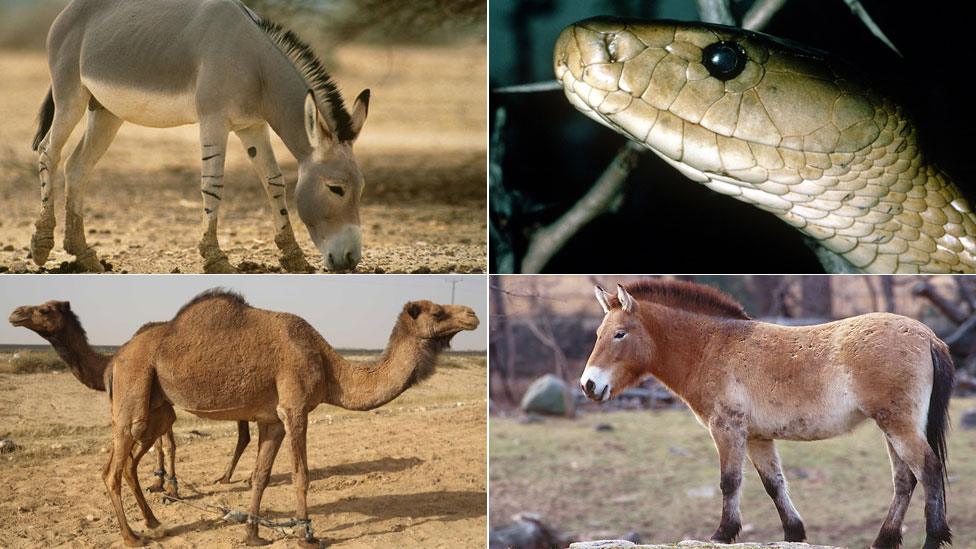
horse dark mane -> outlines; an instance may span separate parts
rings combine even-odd
[[[179,317],[186,311],[197,304],[214,299],[225,299],[240,307],[248,307],[250,306],[243,296],[238,293],[222,288],[218,287],[203,291],[181,307],[174,317],[174,320]],[[140,331],[148,327],[144,326]]]
[[[715,288],[709,286],[681,280],[659,279],[647,279],[624,285],[624,287],[636,300],[656,303],[666,306],[706,315],[739,319],[751,319],[740,303],[727,294]],[[619,302],[614,294],[609,300],[610,306],[619,306]]]

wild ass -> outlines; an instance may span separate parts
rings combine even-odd
[[[228,134],[232,131],[240,138],[270,200],[282,267],[293,272],[310,268],[293,234],[285,202],[285,181],[274,157],[269,138],[269,125],[298,161],[298,180],[294,194],[299,214],[330,270],[354,269],[362,256],[359,204],[365,182],[352,150],[367,116],[369,89],[360,93],[349,114],[338,89],[310,48],[289,31],[261,18],[237,0],[75,0],[63,10],[52,25],[47,40],[52,85],[41,109],[33,147],[38,152],[42,208],[31,243],[32,259],[43,266],[54,244],[53,186],[58,182],[62,147],[88,107],[86,133],[65,164],[66,221],[64,247],[86,271],[104,270],[93,249],[86,244],[82,203],[84,187],[95,164],[110,145],[124,121],[148,127],[172,127],[199,122],[202,165],[203,235],[199,245],[206,272],[234,272],[218,243],[216,233]]]
[[[952,540],[946,516],[944,485],[948,405],[955,370],[946,345],[923,323],[895,314],[873,313],[813,326],[788,327],[751,320],[737,301],[710,287],[679,281],[650,280],[617,287],[616,296],[597,286],[594,292],[605,314],[580,382],[587,397],[604,402],[644,378],[653,376],[678,395],[709,430],[719,453],[723,507],[721,522],[711,539],[730,544],[740,531],[739,495],[744,457],[749,456],[779,513],[787,542],[806,539],[803,521],[791,502],[775,445],[775,439],[810,441],[830,438],[846,433],[867,418],[874,420],[885,436],[893,474],[894,495],[890,510],[872,547],[895,548],[901,545],[901,525],[918,478],[925,489],[926,538],[924,548],[934,549]]]

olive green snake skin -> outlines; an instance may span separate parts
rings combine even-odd
[[[647,147],[689,178],[713,190],[767,210],[840,256],[860,271],[874,273],[976,273],[976,216],[956,185],[939,168],[928,162],[919,146],[916,129],[904,108],[861,82],[854,70],[820,52],[737,28],[695,23],[597,18],[578,22],[562,31],[554,50],[554,70],[570,102],[587,116]],[[744,62],[736,76],[724,80],[712,75],[703,58],[703,50],[719,42],[734,43]]]

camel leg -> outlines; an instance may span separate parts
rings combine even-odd
[[[917,479],[908,466],[898,455],[886,437],[886,444],[891,465],[894,489],[893,499],[888,514],[872,547],[876,549],[894,549],[901,546],[902,538],[901,527],[914,490],[917,483]]]
[[[126,519],[121,497],[121,485],[125,467],[135,442],[129,429],[129,423],[116,422],[113,429],[113,445],[108,464],[103,470],[103,480],[109,493],[119,524],[124,544],[131,547],[143,546],[144,542],[131,529]]]
[[[296,519],[306,522],[306,529],[304,537],[304,543],[317,547],[318,543],[314,536],[307,512],[307,491],[309,484],[309,476],[307,458],[307,414],[304,410],[288,409],[279,406],[276,412],[282,421],[290,442],[293,462],[293,482],[296,492]]]
[[[66,207],[64,247],[67,252],[76,256],[77,263],[83,270],[91,272],[103,272],[104,268],[98,259],[95,251],[87,245],[84,228],[83,213],[83,194],[91,171],[113,141],[123,121],[96,103],[90,107],[86,133],[66,162],[65,171]]]
[[[260,505],[264,490],[268,483],[274,460],[285,434],[284,425],[279,422],[274,423],[258,423],[258,442],[259,448],[255,468],[252,474],[252,491],[247,524],[247,535],[244,543],[249,546],[267,545],[271,542],[258,536],[258,524],[257,520],[260,510]]]
[[[207,273],[232,273],[237,271],[231,266],[225,253],[220,249],[216,232],[219,207],[224,186],[224,167],[228,130],[222,117],[211,117],[200,120],[200,132],[202,160],[201,181],[201,191],[204,203],[204,211],[203,220],[204,232],[199,245],[199,251],[205,261],[203,270]]]
[[[84,114],[87,103],[91,96],[78,80],[67,87],[58,82],[51,88],[56,106],[51,128],[38,147],[38,169],[40,184],[42,209],[35,224],[35,230],[31,240],[31,259],[39,266],[43,266],[54,246],[54,230],[56,223],[54,208],[54,191],[59,179],[59,167],[62,151],[71,133]]]
[[[281,252],[279,262],[285,270],[293,272],[308,272],[313,270],[304,255],[295,238],[286,207],[286,190],[283,176],[274,156],[269,136],[269,127],[265,122],[236,132],[247,152],[267,194],[272,210],[272,219],[275,229],[275,242]]]
[[[789,497],[787,482],[783,473],[779,456],[773,440],[748,440],[747,445],[747,453],[758,473],[767,493],[774,502],[782,523],[786,542],[803,542],[806,538],[803,521]]]
[[[720,524],[710,540],[721,543],[732,543],[741,529],[741,517],[739,505],[742,476],[742,467],[745,455],[745,446],[746,440],[745,433],[740,424],[729,418],[716,418],[709,427],[714,442],[719,453],[721,474],[720,481],[720,486],[723,497],[723,508]]]
[[[175,468],[176,445],[173,431],[171,427],[165,433],[167,445],[169,468],[169,476],[166,480],[166,494],[172,498],[179,499],[178,488],[178,483]],[[174,418],[175,420],[175,411]]]
[[[157,461],[157,468],[153,474],[155,478],[153,483],[147,490],[152,493],[162,492],[164,488],[164,480],[166,472],[165,470],[162,440],[162,437],[156,439],[154,445]]]
[[[215,480],[214,483],[227,484],[231,482],[231,477],[242,454],[248,445],[250,441],[248,422],[244,421],[238,421],[237,425],[238,429],[238,437],[233,456],[227,468],[221,477]]]

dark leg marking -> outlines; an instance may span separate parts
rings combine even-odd
[[[785,512],[781,505],[781,498],[783,495],[784,481],[780,476],[770,477],[764,475],[760,475],[761,480],[768,495],[773,500],[781,519],[783,525],[785,541],[792,542],[801,542],[806,539],[805,528],[804,524],[800,521],[792,520]]]
[[[249,147],[247,150],[249,157],[253,158],[257,155],[257,151],[255,147]]]
[[[89,101],[88,108],[89,111],[94,111],[99,110],[104,108],[96,98],[92,96]]]
[[[216,154],[210,155],[202,158],[203,161],[209,160],[214,158],[222,156],[223,155],[218,153]]]
[[[222,184],[210,184],[210,187],[215,188],[222,188],[225,186]]]
[[[205,213],[209,214],[213,212],[214,211],[208,208],[204,208]]]
[[[217,199],[217,200],[221,200],[220,196],[218,196],[217,194],[204,190],[200,191],[204,194],[205,194]]]
[[[287,215],[287,210],[285,209],[281,209],[280,212],[281,215]]]
[[[274,195],[273,198],[276,199],[280,198],[283,195],[279,194],[276,194],[278,195]]]
[[[279,183],[275,183],[269,182],[269,185],[272,186],[284,188],[286,186],[283,184]]]
[[[220,179],[224,177],[223,174],[219,174],[221,175],[202,175],[201,177],[204,179]]]

